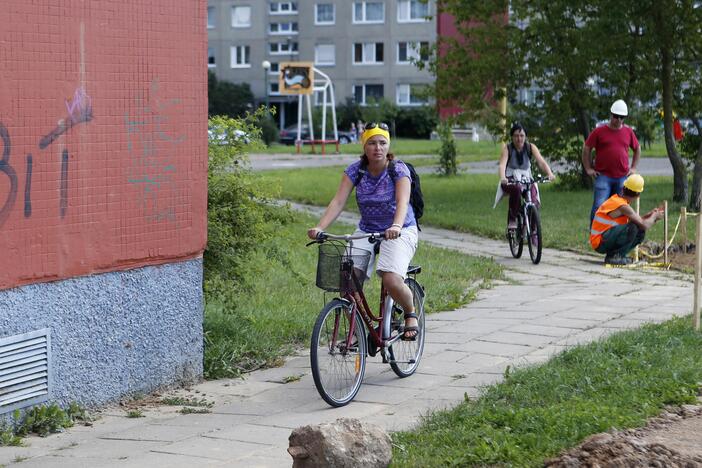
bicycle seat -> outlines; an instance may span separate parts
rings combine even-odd
[[[407,271],[407,273],[408,275],[413,274],[417,274],[421,273],[421,266],[417,265],[409,265]]]

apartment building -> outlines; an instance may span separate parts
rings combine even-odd
[[[207,24],[208,32],[208,66],[221,79],[236,83],[249,83],[256,99],[262,103],[267,101],[277,108],[281,127],[295,119],[297,111],[297,97],[280,95],[278,88],[279,63],[293,61],[313,62],[318,69],[330,77],[334,85],[336,103],[343,103],[349,97],[364,106],[374,99],[383,98],[400,106],[415,106],[424,104],[418,92],[421,87],[434,81],[433,76],[426,70],[421,71],[412,63],[413,59],[425,59],[423,49],[435,42],[437,33],[435,3],[431,0],[427,3],[417,0],[309,0],[287,1],[255,0],[208,0]],[[315,96],[315,103],[321,104],[321,96]]]

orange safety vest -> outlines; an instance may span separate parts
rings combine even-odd
[[[602,234],[609,229],[618,225],[626,224],[629,220],[627,216],[623,215],[613,219],[609,214],[613,211],[628,203],[626,199],[619,195],[615,194],[605,201],[597,210],[591,226],[590,241],[592,248],[597,250],[602,240]]]

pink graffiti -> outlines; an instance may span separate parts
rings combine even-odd
[[[91,99],[82,87],[80,87],[75,90],[72,101],[65,100],[65,104],[67,109],[69,118],[75,123],[87,120],[84,118],[91,113]]]

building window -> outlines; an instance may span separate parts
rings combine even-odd
[[[419,0],[400,0],[398,3],[398,16],[397,18],[398,22],[424,22],[428,21],[429,11],[429,4]]]
[[[269,51],[271,55],[298,54],[298,42],[285,41],[287,42],[276,43],[278,42],[270,43],[269,46]]]
[[[354,55],[353,60],[354,64],[380,64],[384,62],[383,43],[355,43],[353,50]]]
[[[335,5],[328,3],[322,4],[315,4],[315,25],[331,25],[335,24]]]
[[[208,7],[207,10],[207,28],[210,29],[214,29],[215,27],[215,20],[216,22],[215,15],[215,7]]]
[[[283,22],[281,23],[269,23],[269,33],[274,35],[277,34],[298,34],[298,22]]]
[[[277,62],[270,62],[269,74],[276,75],[279,73],[279,63]]]
[[[373,84],[366,84],[362,85],[356,85],[353,89],[353,94],[355,102],[361,105],[365,105],[373,103],[383,99],[384,95],[383,85]]]
[[[216,68],[216,64],[215,53],[214,48],[209,47],[211,48],[208,48],[208,68]]]
[[[315,46],[315,64],[322,66],[335,66],[335,48],[334,44],[320,44]]]
[[[413,61],[429,61],[429,42],[399,42],[397,50],[397,64],[409,64]]]
[[[298,11],[297,2],[271,2],[269,5],[269,13],[273,15],[292,14],[297,14]]]
[[[233,6],[231,12],[231,26],[234,28],[246,28],[251,27],[251,6]]]
[[[269,95],[280,95],[279,84],[278,82],[273,82],[269,83]]]
[[[232,46],[230,50],[231,50],[231,68],[251,68],[250,55],[250,47],[242,45],[240,46]]]
[[[356,1],[353,5],[353,23],[384,23],[384,3],[375,1],[367,1]]]
[[[396,104],[402,106],[416,106],[423,105],[427,103],[425,92],[426,85],[418,84],[398,84],[396,91]]]

